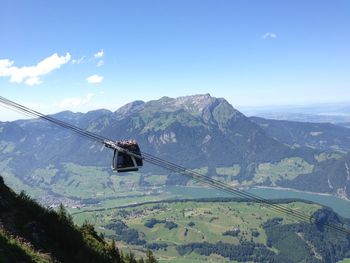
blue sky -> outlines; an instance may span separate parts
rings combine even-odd
[[[234,107],[304,104],[345,101],[350,101],[350,1],[294,0],[287,1],[237,0],[193,0],[63,1],[37,0],[33,1],[1,0],[0,8],[0,95],[30,106],[45,113],[51,113],[63,110],[82,111],[99,108],[107,108],[113,110],[133,100],[151,100],[166,96],[174,97],[208,92],[213,96],[226,98]],[[15,118],[6,109],[0,109],[0,120]]]

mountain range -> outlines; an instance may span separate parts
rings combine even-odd
[[[243,187],[260,186],[276,186],[316,192],[329,193],[349,198],[350,194],[350,157],[348,153],[350,148],[350,129],[329,123],[313,123],[273,120],[254,117],[248,118],[223,99],[205,94],[175,98],[163,97],[157,100],[147,102],[135,101],[125,105],[114,112],[102,109],[85,113],[62,112],[52,115],[52,117],[115,140],[119,140],[132,138],[137,140],[143,151],[183,166],[194,169],[218,179]],[[99,143],[91,141],[39,119],[31,119],[8,122],[0,122],[0,172],[8,183],[16,189],[24,189],[28,191],[39,189],[44,193],[65,195],[64,188],[72,185],[80,189],[88,186],[84,178],[92,178],[105,187],[115,187],[110,179],[112,173],[110,167],[112,152]],[[140,173],[139,185],[146,187],[145,178],[156,175],[166,175],[165,184],[189,184],[188,179],[165,171],[152,165],[145,164]]]

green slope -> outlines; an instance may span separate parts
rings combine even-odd
[[[68,214],[63,206],[59,207],[57,212],[52,209],[43,208],[24,193],[17,194],[5,185],[0,175],[0,262],[90,262],[113,263],[123,262],[136,263],[132,254],[126,254],[124,258],[120,256],[117,248],[112,244],[105,241],[94,229],[93,225],[86,222],[79,227],[74,224],[70,215]]]

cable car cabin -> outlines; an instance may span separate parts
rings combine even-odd
[[[117,171],[118,172],[123,172],[138,171],[140,167],[144,166],[143,165],[143,162],[141,158],[137,158],[133,156],[127,154],[123,152],[120,152],[115,149],[114,152],[112,164],[112,169]],[[139,147],[136,141],[134,140],[130,140],[126,141],[118,142],[118,146],[135,154],[141,156],[141,152]]]

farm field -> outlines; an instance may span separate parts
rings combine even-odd
[[[236,245],[246,241],[265,245],[267,241],[265,232],[262,225],[269,220],[277,217],[282,219],[283,224],[290,224],[295,222],[291,219],[256,203],[237,201],[223,202],[217,201],[213,202],[205,201],[165,201],[120,208],[110,209],[103,211],[96,211],[74,214],[74,221],[80,223],[86,220],[94,224],[97,230],[102,233],[108,238],[119,239],[118,243],[121,247],[126,246],[126,242],[122,240],[112,227],[113,223],[120,224],[119,222],[123,222],[129,230],[137,231],[139,240],[143,240],[148,244],[164,244],[162,248],[153,250],[155,254],[160,260],[160,262],[172,262],[176,263],[187,262],[234,262],[222,257],[218,255],[210,255],[210,257],[205,257],[194,252],[182,256],[177,249],[178,246],[186,244],[207,242],[210,243],[216,243],[220,241],[226,243]],[[292,202],[283,205],[309,215],[322,207],[316,204],[299,202]],[[132,249],[136,254],[143,250],[142,246],[133,245]],[[237,233],[233,235],[224,235],[230,231]],[[170,228],[168,224],[174,224]],[[154,224],[149,224],[153,220]],[[276,251],[272,247],[271,251]]]

